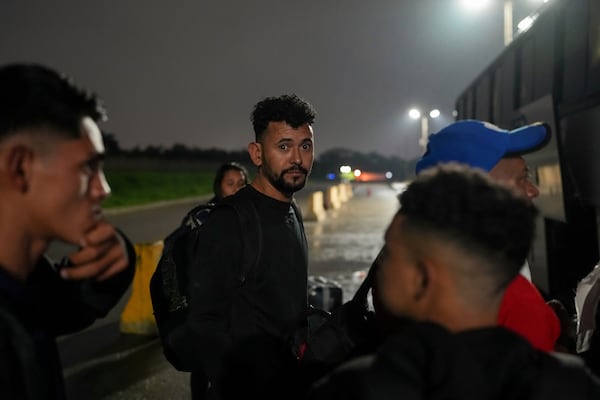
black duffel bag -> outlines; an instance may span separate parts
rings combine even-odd
[[[374,312],[370,310],[367,297],[372,285],[380,253],[371,266],[365,278],[352,299],[338,307],[329,314],[317,309],[312,309],[308,317],[309,328],[307,336],[304,342],[300,347],[299,358],[300,365],[310,381],[316,380],[343,362],[356,356],[372,352],[379,343],[379,331],[375,321]]]

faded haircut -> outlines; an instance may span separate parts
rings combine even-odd
[[[28,129],[48,128],[54,132],[65,136],[74,138],[79,136],[81,119],[87,116],[97,122],[106,118],[106,113],[96,96],[79,88],[67,77],[45,66],[34,64],[10,64],[0,68],[0,140],[20,131]]]
[[[499,289],[505,287],[518,273],[526,259],[534,236],[536,209],[531,203],[513,190],[494,181],[481,171],[456,164],[447,164],[423,172],[400,196],[401,207],[399,213],[404,216],[403,228],[413,232],[434,236],[458,248],[464,253],[487,261],[479,266],[490,269],[486,274],[494,277],[494,285]]]

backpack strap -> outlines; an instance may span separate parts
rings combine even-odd
[[[303,218],[302,213],[295,200],[295,198],[291,200],[291,205],[300,225],[303,225]]]
[[[229,198],[225,198],[219,205],[231,206],[235,211],[239,219],[242,236],[243,255],[242,262],[238,277],[240,286],[245,284],[247,275],[258,262],[262,253],[262,229],[258,213],[254,204],[250,199],[241,202],[233,201],[225,201]]]
[[[382,257],[383,252],[383,248],[382,248],[371,265],[366,276],[351,300],[353,302],[367,303],[367,299],[368,293],[372,286],[375,274]]]

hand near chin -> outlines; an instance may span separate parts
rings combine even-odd
[[[85,234],[83,246],[69,257],[69,266],[61,269],[60,273],[63,278],[72,280],[93,279],[100,281],[105,280],[124,270],[128,264],[128,258],[125,245],[121,237],[117,232],[113,225],[105,221],[101,221]]]

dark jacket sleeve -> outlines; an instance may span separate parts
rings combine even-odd
[[[40,372],[35,363],[36,358],[30,340],[29,335],[11,315],[2,308],[2,303],[0,298],[0,398],[5,399],[18,399],[47,398],[47,394],[43,393],[45,388],[40,386],[38,376]]]
[[[102,282],[93,280],[73,281],[62,279],[57,272],[57,266],[49,258],[43,257],[34,270],[28,282],[34,296],[37,307],[48,331],[56,336],[75,332],[92,324],[96,319],[104,317],[116,304],[129,287],[134,275],[136,262],[135,251],[132,244],[124,235],[120,233],[126,247],[129,263],[127,267],[120,273]]]
[[[240,264],[242,248],[239,222],[234,210],[229,207],[216,208],[198,234],[192,248],[188,250],[191,261],[188,271],[189,280],[188,291],[190,298],[189,315],[183,328],[185,339],[181,340],[182,343],[189,343],[194,369],[204,371],[212,382],[217,382],[221,376],[224,358],[232,344],[231,309],[236,287],[235,272]]]

